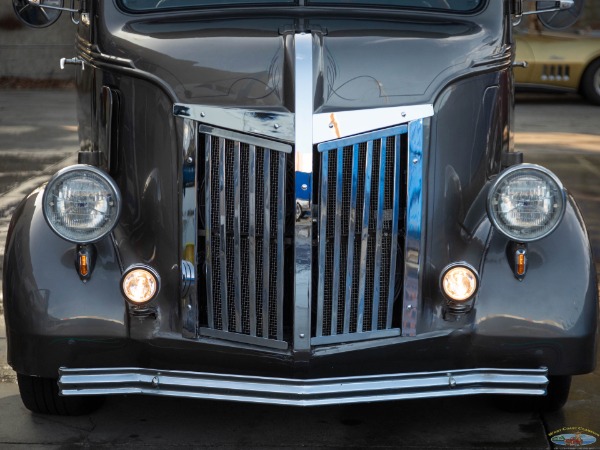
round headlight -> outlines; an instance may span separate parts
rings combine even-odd
[[[122,291],[126,298],[132,303],[136,305],[140,305],[148,302],[155,297],[159,289],[159,277],[155,270],[147,266],[141,265],[134,265],[126,270],[122,278],[121,285]]]
[[[112,231],[119,219],[121,204],[119,191],[113,180],[101,170],[92,166],[82,165],[74,165],[59,171],[50,181],[45,189],[43,199],[43,213],[48,224],[59,236],[70,242],[85,244],[98,241]]]
[[[455,263],[448,266],[443,270],[440,281],[442,291],[449,300],[456,302],[464,302],[469,300],[474,297],[479,287],[479,278],[477,273],[473,267],[465,263]]]
[[[508,169],[500,175],[490,190],[488,198],[488,213],[492,222],[497,229],[510,239],[521,242],[528,242],[540,239],[550,234],[559,224],[564,214],[566,205],[566,194],[561,183],[553,173],[542,167],[530,164],[522,164]]]

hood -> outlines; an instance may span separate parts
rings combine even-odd
[[[502,34],[502,15],[488,9],[473,17],[426,17],[390,20],[312,18],[304,23],[304,29],[310,29],[314,36],[315,112],[323,112],[415,104],[431,103],[445,84],[479,65],[483,65],[504,53]],[[103,53],[130,60],[136,68],[160,78],[169,85],[180,103],[289,111],[293,111],[294,35],[299,26],[294,18],[203,20],[177,17],[173,18],[141,15],[130,21],[111,21],[116,16],[105,14],[107,32],[100,46]]]

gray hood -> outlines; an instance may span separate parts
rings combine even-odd
[[[304,29],[310,29],[315,37],[315,111],[322,112],[413,104],[431,103],[444,86],[476,66],[486,66],[503,58],[505,48],[500,40],[489,42],[483,36],[501,36],[497,33],[485,33],[485,16],[496,12],[489,7],[478,16],[477,24],[466,17],[448,15],[437,17],[430,15],[408,19],[386,20],[312,18],[304,22]],[[135,67],[158,77],[168,85],[181,103],[293,111],[293,96],[294,53],[292,36],[298,28],[297,21],[291,18],[205,20],[174,18],[140,15],[110,31],[112,39],[100,43],[102,52],[131,60]]]

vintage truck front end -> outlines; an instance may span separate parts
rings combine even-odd
[[[76,65],[79,102],[81,164],[59,172],[49,183],[26,198],[13,217],[7,241],[3,283],[10,363],[17,373],[26,407],[41,412],[68,413],[78,410],[68,402],[109,394],[137,393],[299,405],[317,405],[487,393],[543,396],[555,382],[551,407],[566,401],[569,377],[594,369],[598,306],[596,276],[586,230],[575,203],[550,171],[523,162],[513,148],[512,1],[442,2],[444,7],[417,0],[404,7],[278,4],[264,8],[235,5],[179,9],[178,1],[84,1],[78,30]],[[54,394],[55,406],[41,406],[34,401],[40,390]],[[300,200],[307,209],[299,218],[295,212]]]

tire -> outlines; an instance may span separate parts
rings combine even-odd
[[[21,399],[25,407],[34,413],[54,415],[72,416],[89,414],[97,409],[102,405],[104,398],[100,396],[95,396],[65,397],[59,396],[57,379],[53,379],[17,374],[17,378]]]
[[[565,404],[568,399],[571,383],[571,376],[550,376],[546,396],[528,396],[500,395],[496,400],[498,407],[504,410],[514,412],[532,411],[537,412],[551,412],[560,410]]]
[[[597,105],[600,105],[600,60],[596,60],[586,69],[582,78],[581,85],[581,91],[588,101]]]
[[[303,211],[299,203],[296,204],[295,220],[298,221],[302,218],[303,214]]]

